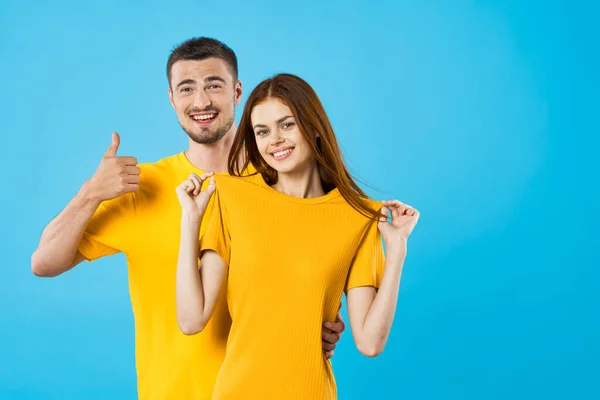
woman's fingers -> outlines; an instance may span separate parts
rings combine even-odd
[[[194,187],[194,188],[192,192],[193,195],[196,196],[198,195],[200,191],[202,186],[202,182],[199,177],[195,174],[191,174],[189,178],[189,179],[192,183]]]
[[[192,192],[194,196],[196,196],[200,193],[202,186],[203,182],[210,177],[211,177],[215,174],[212,172],[207,172],[199,176],[194,173],[190,174],[189,178],[188,179],[192,182],[193,182],[194,187]]]
[[[389,213],[389,209],[385,205],[380,209],[381,216],[379,220],[381,222],[386,222],[388,221]]]

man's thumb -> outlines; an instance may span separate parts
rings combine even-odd
[[[120,144],[120,138],[117,132],[113,132],[112,135],[112,140],[111,144],[105,154],[105,156],[114,157],[116,156],[118,148]]]

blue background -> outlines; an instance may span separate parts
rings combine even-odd
[[[130,399],[136,396],[132,316],[124,257],[119,255],[81,266],[57,279],[39,279],[31,274],[29,260],[45,224],[56,215],[95,169],[115,130],[121,134],[120,155],[134,155],[146,163],[184,150],[188,142],[168,101],[165,65],[172,46],[192,36],[214,36],[231,46],[237,53],[246,97],[257,83],[275,72],[291,72],[306,78],[323,100],[353,171],[377,190],[369,192],[378,199],[395,197],[419,208],[423,216],[411,240],[393,332],[385,352],[377,359],[366,359],[355,350],[349,330],[343,337],[333,361],[341,399],[383,398],[421,399],[597,399],[600,355],[598,225],[599,184],[595,150],[598,146],[598,7],[591,2],[526,1],[390,1],[386,2],[310,1],[299,3],[276,1],[182,2],[54,2],[3,0],[0,7],[2,177],[0,249],[0,399]]]

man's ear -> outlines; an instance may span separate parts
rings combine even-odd
[[[169,101],[171,104],[174,109],[175,107],[173,100],[173,93],[170,87],[168,89],[169,97]]]
[[[241,101],[243,91],[242,90],[242,82],[238,80],[235,85],[235,89],[234,87],[235,93],[235,105],[238,105]]]

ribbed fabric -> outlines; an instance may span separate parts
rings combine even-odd
[[[153,164],[140,164],[141,172],[140,190],[102,203],[87,228],[79,248],[80,252],[89,260],[120,252],[126,253],[129,269],[129,287],[135,322],[136,360],[139,400],[207,400],[211,398],[215,380],[225,354],[225,346],[231,322],[224,301],[220,302],[208,326],[199,334],[187,337],[179,330],[176,319],[175,282],[180,233],[181,208],[174,189],[193,172],[200,174],[204,173],[189,162],[184,154],[180,153]]]
[[[299,399],[303,400],[336,399],[336,387],[330,363],[323,355],[321,336],[323,321],[335,321],[343,290],[360,286],[378,286],[383,270],[384,261],[382,244],[376,223],[354,210],[336,189],[322,197],[303,199],[285,195],[266,185],[260,175],[242,178],[216,176],[217,187],[212,212],[207,213],[208,225],[200,243],[200,248],[216,250],[228,264],[227,302],[233,322],[228,341],[225,360],[218,375],[213,400],[246,399]],[[381,207],[375,202],[371,202],[374,209]]]

